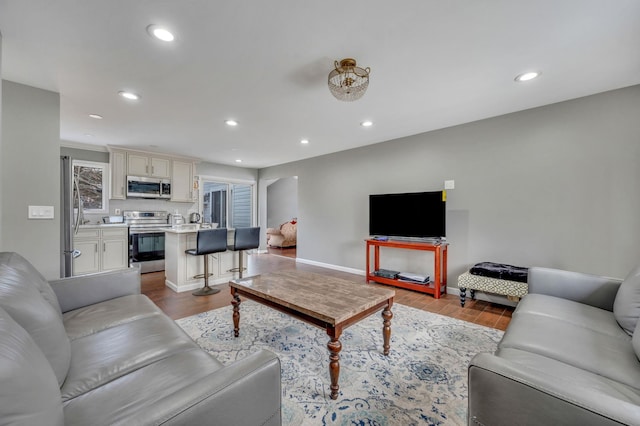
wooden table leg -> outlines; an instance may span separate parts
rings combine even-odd
[[[327,334],[332,338],[327,345],[330,355],[330,360],[329,367],[331,383],[331,391],[330,398],[334,400],[338,398],[339,392],[339,386],[338,384],[340,368],[339,359],[340,359],[339,354],[342,348],[341,341],[340,343],[339,338],[342,330],[328,327],[327,330]]]
[[[233,298],[231,302],[233,306],[233,312],[234,334],[235,337],[239,337],[239,330],[240,312],[239,308],[241,303],[240,297],[237,293],[233,287],[231,291]]]
[[[382,313],[383,321],[383,355],[389,355],[390,346],[391,324],[391,320],[393,316],[391,309],[393,303],[393,299],[390,299],[387,306],[383,309]]]

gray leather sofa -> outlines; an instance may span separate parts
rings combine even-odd
[[[630,273],[624,281],[591,275],[544,268],[530,268],[528,281],[529,293],[520,302],[495,354],[482,353],[475,356],[469,366],[468,425],[640,425],[640,322],[640,266]]]
[[[206,353],[146,297],[140,294],[140,277],[137,269],[75,277],[48,282],[20,254],[0,252],[0,425],[112,425],[281,425],[280,363],[275,355],[265,350],[225,366]]]

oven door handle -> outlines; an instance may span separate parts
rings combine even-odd
[[[166,232],[158,229],[152,230],[134,230],[130,229],[130,235],[150,234],[163,234]]]

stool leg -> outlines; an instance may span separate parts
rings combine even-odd
[[[243,263],[243,251],[241,250],[242,251],[238,251],[239,259],[239,279],[243,278],[243,268],[244,270]]]
[[[466,288],[460,288],[460,301],[461,307],[464,307],[465,303],[466,293]]]
[[[470,289],[470,296],[472,300],[475,300],[475,289]]]
[[[216,288],[211,288],[208,283],[209,276],[208,267],[208,255],[203,255],[204,261],[204,287],[198,290],[193,292],[192,295],[197,296],[205,296],[215,294],[221,291]]]

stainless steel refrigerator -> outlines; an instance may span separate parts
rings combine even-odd
[[[77,231],[79,224],[83,217],[82,202],[79,195],[77,179],[74,173],[73,166],[73,159],[68,156],[61,156],[61,212],[62,216],[61,225],[61,244],[60,277],[69,277],[73,275],[73,258],[81,256],[82,252],[73,248],[73,236]],[[77,214],[73,213],[77,207]]]

